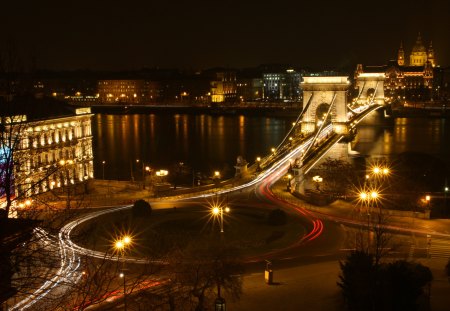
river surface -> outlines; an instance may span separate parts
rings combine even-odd
[[[93,117],[94,154],[95,178],[102,178],[103,172],[106,179],[130,180],[133,175],[136,179],[140,179],[143,164],[155,170],[164,169],[169,170],[177,163],[182,162],[196,171],[210,176],[218,169],[224,178],[233,176],[237,156],[242,155],[251,165],[257,157],[266,155],[281,142],[291,127],[296,118],[274,118],[262,116],[221,116],[182,114],[140,114],[126,115],[98,114]],[[374,112],[358,125],[358,132],[352,144],[353,150],[358,151],[361,155],[375,157],[387,157],[406,151],[412,151],[429,153],[441,159],[450,167],[450,120],[435,118],[408,118],[386,119],[379,112]],[[101,161],[105,161],[104,167]]]

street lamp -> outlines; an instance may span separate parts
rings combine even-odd
[[[291,189],[291,182],[292,176],[293,175],[289,174],[286,176],[288,177],[287,190],[288,191],[292,190]]]
[[[374,164],[376,165],[371,166],[369,174],[366,174],[365,179],[366,183],[370,179],[371,182],[372,180],[372,184],[377,184],[382,181],[379,179],[386,177],[390,175],[390,171],[389,167],[380,165],[378,164]],[[370,178],[373,176],[375,178]]]
[[[449,188],[450,187],[446,186],[444,188],[444,208],[447,213],[447,195],[449,191]]]
[[[426,195],[425,198],[426,204],[428,211],[430,208],[430,203],[431,199],[430,195]]]
[[[156,172],[156,176],[161,177],[161,179],[166,176],[167,176],[169,172],[166,170],[160,169],[162,170],[160,170]]]
[[[104,181],[105,177],[105,165],[106,161],[104,159],[102,162],[102,178]]]
[[[220,171],[215,171],[213,177],[215,183],[217,187],[220,180],[220,176],[221,177]]]
[[[319,191],[320,191],[320,183],[324,182],[323,181],[323,178],[321,176],[317,175],[312,178],[313,180],[316,184],[316,190]]]
[[[124,301],[124,310],[127,310],[127,306],[126,295],[127,295],[126,288],[125,267],[125,262],[124,255],[126,247],[130,246],[132,242],[132,240],[131,236],[127,235],[126,235],[121,238],[122,239],[117,239],[114,243],[114,247],[115,251],[119,253],[122,257],[122,271],[119,275],[119,277],[123,279],[123,283]]]
[[[145,167],[145,172],[144,170],[143,168],[143,189],[145,189],[145,185],[146,177],[145,173],[146,171],[149,174],[151,174],[151,168],[148,166]],[[144,167],[144,164],[143,165]]]
[[[133,166],[133,162],[134,161],[130,160],[130,171],[131,181],[134,182],[134,177]],[[136,164],[137,164],[141,161],[138,159],[135,160]]]
[[[224,208],[222,205],[216,205],[215,207],[214,205],[211,211],[214,216],[219,217],[220,217],[220,232],[223,233],[224,231],[224,219],[223,214],[224,216],[224,210],[226,213],[230,212],[230,208],[228,206]]]
[[[390,171],[388,167],[384,167],[374,166],[372,169],[372,173],[375,175],[380,176],[385,175],[383,176],[389,175]]]
[[[257,163],[256,171],[259,171],[260,169],[261,156],[260,158],[259,155],[256,159],[256,165]]]
[[[372,204],[372,202],[377,202],[375,201],[379,198],[379,194],[376,190],[373,190],[369,191],[361,191],[359,194],[359,200],[364,203],[367,207],[367,224],[368,238],[368,242],[367,246],[369,251],[370,241],[370,208]]]

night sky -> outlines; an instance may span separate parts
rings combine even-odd
[[[22,60],[35,59],[38,69],[84,69],[105,70],[136,69],[156,66],[165,68],[198,69],[220,66],[240,68],[256,66],[265,63],[282,63],[300,67],[323,68],[339,68],[361,63],[368,65],[382,65],[395,58],[401,40],[408,56],[419,31],[427,45],[432,39],[438,65],[450,66],[450,0],[378,0],[373,1],[331,0],[221,1],[188,0],[182,1],[140,1],[136,0],[120,1],[87,0],[69,1],[44,0],[38,1],[15,0],[2,2],[0,12],[0,50],[12,45],[21,53]]]

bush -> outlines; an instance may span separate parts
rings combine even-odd
[[[152,209],[149,203],[144,200],[140,199],[140,200],[135,201],[133,205],[132,210],[133,217],[148,217],[151,215]]]
[[[376,264],[373,255],[362,251],[355,251],[348,256],[345,261],[340,262],[341,271],[337,285],[342,289],[342,293],[347,306],[347,310],[353,311],[370,310],[376,311],[395,310],[404,310],[413,311],[419,309],[420,302],[424,297],[429,303],[429,293],[427,289],[433,278],[432,274],[429,268],[420,264],[406,261],[407,260],[398,260],[388,263]]]
[[[270,225],[276,226],[285,225],[287,222],[287,216],[285,212],[283,210],[279,209],[275,209],[275,210],[270,211],[267,216],[267,223]]]

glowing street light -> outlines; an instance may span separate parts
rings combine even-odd
[[[426,195],[425,197],[426,205],[427,209],[430,209],[430,205],[431,197],[430,195]]]
[[[228,213],[230,212],[230,208],[228,206],[224,207],[220,205],[217,205],[212,207],[211,211],[213,215],[213,216],[220,217],[220,232],[223,233],[224,231],[224,212]]]
[[[125,245],[129,245],[131,242],[131,237],[127,235],[125,236],[124,236],[122,240],[124,244]]]
[[[444,188],[444,207],[446,210],[447,206],[447,197],[449,190],[449,188],[450,187],[446,186]]]
[[[361,192],[359,195],[360,199],[364,201],[366,200],[368,196],[366,192]]]
[[[287,191],[290,191],[291,189],[291,183],[292,175],[290,174],[287,175],[288,180],[287,187]]]
[[[378,192],[374,191],[373,190],[370,194],[371,199],[377,199],[378,197]]]
[[[372,202],[376,202],[379,198],[380,196],[377,190],[372,190],[370,191],[360,191],[358,196],[360,201],[364,203],[367,207],[367,224],[368,238],[368,242],[367,246],[369,249],[370,241],[370,210],[372,203]],[[381,209],[380,212],[381,214]]]
[[[122,252],[124,249],[125,245],[123,241],[121,240],[119,240],[115,242],[114,246],[116,250]]]
[[[104,181],[105,177],[105,166],[106,162],[104,159],[102,162],[102,178]]]
[[[123,279],[123,283],[124,301],[124,310],[127,310],[127,306],[126,297],[127,294],[126,289],[126,282],[124,270],[125,264],[124,255],[126,247],[128,247],[132,242],[132,237],[128,235],[124,235],[122,238],[118,239],[114,242],[114,248],[117,252],[121,254],[123,263],[122,271],[119,275],[119,277]]]
[[[321,176],[317,175],[312,178],[313,180],[316,184],[316,190],[319,191],[320,189],[320,183],[324,182],[323,181],[323,178]]]
[[[259,171],[260,170],[260,166],[261,158],[259,155],[256,159],[256,165],[257,163],[256,171]]]

